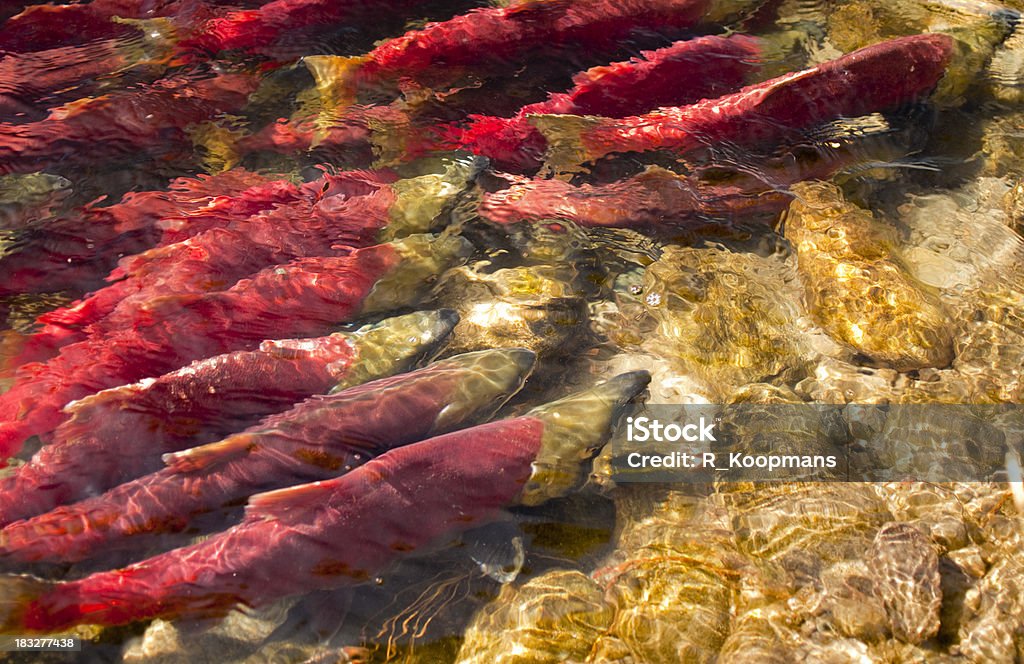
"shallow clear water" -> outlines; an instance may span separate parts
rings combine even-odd
[[[700,1],[359,2],[295,11],[300,2],[93,2],[0,8],[0,382],[0,447],[13,456],[0,485],[0,631],[72,633],[83,640],[80,653],[0,653],[0,662],[504,662],[1019,661],[1023,656],[1020,441],[1024,343],[1024,114],[1024,44],[1018,6],[964,0]],[[621,464],[644,444],[628,440],[622,416],[684,418],[686,405],[726,406],[713,452],[836,454],[872,471],[873,483],[791,475],[632,481]],[[349,514],[328,489],[346,469],[373,498],[392,495],[359,465],[391,448],[461,429],[483,446],[439,471],[413,452],[391,479],[409,493],[366,502],[379,512]],[[652,375],[647,391],[624,410],[592,396],[553,409],[530,410],[640,369]],[[415,368],[477,351],[513,346],[537,354],[474,359],[406,384]],[[526,415],[544,422],[546,436],[478,434],[469,426]],[[539,446],[523,466],[525,494],[502,488],[519,463],[483,450]],[[316,481],[327,483],[276,501],[261,494]],[[121,594],[118,574],[132,577],[164,569]],[[351,345],[317,351],[339,329]],[[393,317],[441,309],[455,311],[430,319]],[[348,565],[364,549],[372,563]]]

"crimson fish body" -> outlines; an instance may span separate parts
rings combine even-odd
[[[198,359],[238,350],[252,350],[267,338],[321,336],[330,332],[332,327],[354,320],[357,316],[412,305],[430,287],[426,279],[449,266],[468,251],[468,243],[454,236],[434,239],[424,236],[411,236],[403,240],[357,250],[344,257],[308,258],[264,270],[223,292],[198,295],[170,296],[152,301],[139,325],[101,338],[92,338],[64,346],[58,355],[44,364],[32,364],[19,368],[14,386],[0,397],[0,456],[6,458],[17,451],[28,436],[50,432],[64,419],[61,410],[66,403],[104,389],[167,373]]]
[[[256,423],[259,418],[284,410],[306,398],[345,384],[354,385],[385,374],[402,371],[434,353],[446,340],[458,317],[451,311],[412,314],[390,319],[350,334],[338,333],[325,337],[262,342],[257,350],[236,352],[205,359],[158,378],[105,390],[68,405],[65,412],[69,419],[55,430],[52,441],[11,475],[0,480],[0,522],[7,524],[96,494],[161,468],[161,455],[214,441]]]
[[[519,172],[533,170],[540,166],[546,145],[542,134],[528,121],[528,115],[560,113],[595,114],[617,116],[644,111],[664,103],[688,103],[737,89],[757,66],[759,47],[756,40],[745,36],[719,37],[713,36],[678,42],[666,48],[641,53],[642,57],[584,71],[574,77],[575,86],[566,92],[553,94],[545,101],[523,107],[513,118],[471,115],[468,126],[434,125],[414,117],[394,104],[374,107],[351,106],[319,128],[315,122],[278,122],[240,141],[236,149],[243,153],[260,150],[288,152],[307,150],[315,145],[318,150],[354,150],[374,144],[384,161],[407,161],[428,152],[440,150],[467,150],[488,158],[501,167]],[[329,90],[336,86],[335,58],[307,58],[306,62],[322,87]],[[382,128],[386,136],[378,138],[376,129]]]
[[[265,491],[333,478],[394,447],[402,446],[463,425],[469,420],[495,411],[522,386],[535,357],[524,349],[482,350],[438,362],[418,371],[382,379],[309,400],[217,443],[169,455],[167,467],[94,497],[8,526],[0,534],[0,556],[19,563],[77,561],[103,551],[124,546],[140,535],[183,530],[192,517]]]
[[[389,171],[357,172],[329,175],[298,186],[286,181],[261,182],[232,196],[232,185],[246,181],[246,171],[241,172],[238,183],[222,174],[210,180],[226,179],[222,197],[193,197],[187,205],[171,206],[162,217],[151,219],[143,226],[150,240],[140,253],[122,260],[106,279],[112,283],[77,301],[38,317],[43,327],[21,341],[19,351],[8,364],[14,367],[51,358],[62,347],[103,331],[89,328],[117,312],[104,329],[135,326],[138,307],[154,297],[222,290],[268,265],[315,254],[343,255],[349,246],[365,246],[387,222],[386,207],[391,199],[386,186],[396,180]],[[113,231],[142,225],[130,216],[128,221],[107,228]],[[345,202],[344,215],[323,200],[334,197]],[[155,243],[161,248],[142,251]],[[152,240],[153,233],[159,234],[160,241]],[[381,194],[374,198],[366,198],[371,193]]]
[[[267,185],[265,177],[240,169],[195,179],[181,178],[172,182],[168,190],[127,194],[121,202],[108,206],[89,204],[73,216],[42,222],[18,232],[0,262],[0,296],[100,286],[99,278],[111,269],[121,255],[138,253],[155,245],[163,233],[157,222],[178,218],[188,219],[201,214],[204,219],[213,219],[215,214],[250,214],[287,199],[278,188]],[[6,365],[12,367],[49,359],[63,346],[84,338],[78,331],[110,312],[113,308],[101,306],[105,298],[87,298],[43,315],[38,319],[41,329],[18,341],[18,348]],[[122,295],[107,300],[115,304]],[[121,279],[122,275],[113,273],[111,279]],[[111,285],[118,292],[123,286]]]
[[[713,98],[738,89],[758,66],[760,49],[757,39],[739,35],[727,37],[709,36],[678,42],[662,49],[642,52],[641,57],[592,68],[574,76],[574,87],[563,93],[551,94],[547,100],[525,106],[512,118],[470,116],[469,126],[447,130],[447,140],[441,140],[449,149],[465,149],[490,158],[500,167],[520,172],[534,170],[542,164],[547,141],[528,119],[529,115],[566,114],[620,117],[666,105],[690,104],[702,99]]]
[[[387,211],[395,199],[385,182],[368,176],[358,198],[352,198],[353,187],[340,188],[336,198],[325,197],[313,182],[295,192],[297,200],[277,204],[271,209],[249,215],[253,208],[244,206],[238,215],[221,218],[222,224],[201,231],[199,226],[217,218],[209,211],[204,211],[204,220],[193,220],[181,235],[192,233],[177,243],[161,245],[122,260],[120,265],[107,279],[113,283],[68,306],[42,316],[40,320],[48,325],[31,337],[31,343],[54,349],[90,336],[133,326],[138,322],[141,307],[156,297],[227,290],[238,281],[268,266],[308,256],[344,255],[350,248],[374,244],[377,233],[388,224]],[[43,356],[28,357],[21,355],[21,361],[47,359]]]
[[[153,225],[158,239],[153,245],[171,244],[188,238],[203,231],[225,226],[236,220],[243,220],[266,210],[309,199],[315,196],[306,186],[298,185],[287,180],[270,180],[264,179],[241,191],[227,191],[211,200],[203,208],[178,211],[158,218]],[[325,185],[320,181],[309,185]],[[244,169],[231,169],[228,173]]]
[[[518,417],[466,429],[393,450],[340,477],[252,497],[243,523],[190,547],[174,550],[119,570],[94,574],[77,581],[49,584],[27,577],[5,577],[0,610],[0,632],[56,632],[78,624],[116,625],[152,618],[195,618],[221,616],[238,603],[256,607],[288,595],[367,581],[401,556],[495,518],[502,508],[518,502],[528,504],[568,492],[576,484],[551,480],[555,452],[575,468],[602,444],[623,406],[639,394],[650,379],[646,372],[623,375],[582,394],[576,402],[571,397]]]
[[[83,99],[55,109],[44,119],[30,123],[0,126],[0,173],[21,173],[54,168],[55,164],[77,166],[129,158],[137,160],[140,154],[166,159],[192,158],[193,144],[188,132],[194,126],[212,120],[220,114],[241,109],[258,86],[258,77],[246,73],[218,74],[207,79],[191,80],[180,78],[165,79],[133,89],[119,90],[100,97]]]
[[[129,275],[90,297],[89,316],[77,324],[91,326],[90,331],[114,331],[137,319],[139,307],[162,295],[225,291],[238,281],[266,267],[305,257],[343,255],[355,247],[372,244],[376,234],[387,221],[378,208],[387,207],[372,200],[386,198],[386,193],[366,198],[366,204],[350,205],[365,214],[327,217],[315,205],[313,210],[299,206],[280,208],[248,218],[243,227],[214,228],[177,243],[154,248],[132,257],[124,272]]]
[[[433,89],[446,89],[456,86],[468,73],[479,79],[495,69],[507,72],[510,66],[539,51],[574,44],[593,50],[609,50],[637,30],[683,31],[701,21],[721,18],[713,0],[524,0],[505,7],[476,9],[443,22],[433,23],[381,43],[366,55],[357,57],[317,56],[306,61],[315,60],[331,85],[317,84],[334,97],[325,114],[331,115],[331,105],[340,110],[354,103],[360,91],[368,90],[376,94],[394,94],[397,84]],[[329,126],[331,118],[322,125]]]
[[[615,153],[666,150],[685,153],[726,143],[749,146],[798,137],[800,130],[841,117],[851,117],[889,109],[921,98],[935,88],[953,54],[953,39],[941,33],[903,37],[871,45],[810,69],[787,74],[716,99],[705,100],[689,106],[661,108],[649,114],[618,119],[568,116],[535,116],[531,119],[548,141],[548,161],[557,168],[575,169],[580,164]]]
[[[444,172],[397,181],[387,172],[351,172],[338,176],[325,176],[319,186],[313,181],[302,188],[317,194],[244,219],[238,218],[174,244],[161,246],[123,261],[113,277],[125,277],[82,302],[75,310],[88,316],[78,320],[78,326],[88,325],[89,335],[106,334],[137,325],[147,314],[142,309],[154,298],[170,294],[186,294],[226,290],[237,281],[266,267],[305,257],[340,256],[382,240],[430,230],[436,214],[461,193],[476,171],[475,163],[456,162]]]
[[[191,3],[180,0],[92,0],[88,3],[66,4],[33,4],[3,23],[0,32],[0,51],[25,53],[114,38],[130,36],[136,29],[127,23],[115,21],[115,17],[126,19],[149,19],[184,13],[187,17],[191,7],[197,8],[202,3]]]
[[[478,65],[482,63],[520,59],[528,48],[576,42],[607,47],[639,28],[687,28],[698,22],[710,3],[704,0],[583,0],[579,2],[521,2],[505,8],[487,8],[473,11],[384,42],[371,52],[360,68],[360,77],[367,80],[384,79],[401,76],[422,78],[432,85],[431,76],[441,76],[448,82],[444,69]]]
[[[335,196],[347,197],[364,196],[380,189],[385,184],[395,180],[387,171],[345,173],[339,176],[329,175],[301,184],[296,184],[287,180],[269,180],[240,168],[209,177],[202,191],[193,193],[193,188],[186,186],[180,196],[174,195],[170,206],[155,208],[141,220],[129,215],[129,219],[111,224],[111,233],[129,233],[140,230],[152,241],[130,254],[142,254],[128,257],[108,276],[108,281],[120,283],[147,268],[140,266],[148,256],[144,251],[156,246],[174,245],[216,229],[240,230],[255,215],[281,209],[293,210],[296,215],[308,210],[324,198]],[[83,328],[111,313],[114,304],[138,288],[137,284],[114,284],[115,291],[109,295],[95,293],[97,299],[89,297],[41,316],[40,322],[75,329]],[[145,193],[140,204],[132,197],[131,206],[145,207],[148,198],[160,197],[162,193]],[[218,194],[207,195],[212,190]]]
[[[520,349],[496,349],[452,357],[410,373],[379,380],[329,395],[313,398],[219,442],[170,455],[167,467],[116,487],[103,494],[6,527],[0,534],[0,557],[15,562],[76,561],[131,544],[138,536],[184,529],[194,516],[243,500],[256,493],[335,477],[356,467],[387,450],[460,427],[479,416],[485,419],[518,391],[533,365],[533,353]]]
[[[688,103],[736,90],[758,65],[759,45],[754,38],[736,35],[727,38],[712,36],[683,41],[659,50],[642,52],[642,57],[584,71],[574,77],[574,87],[563,93],[552,94],[546,101],[525,106],[512,118],[471,115],[468,126],[435,126],[417,118],[395,105],[349,107],[320,128],[315,121],[278,121],[239,141],[235,148],[242,154],[258,151],[299,152],[316,147],[318,151],[367,151],[382,140],[375,135],[380,127],[388,134],[377,147],[385,161],[406,161],[436,150],[468,150],[490,159],[503,168],[518,171],[534,170],[541,164],[546,142],[526,116],[534,114],[570,113],[621,116],[662,105]],[[330,89],[335,85],[332,59],[307,58],[306,62],[323,88]]]
[[[192,35],[179,44],[179,49],[185,51],[197,49],[214,53],[226,50],[252,50],[275,55],[273,47],[288,39],[295,39],[296,34],[308,33],[338,23],[351,23],[372,19],[379,8],[377,3],[366,0],[272,0],[257,8],[231,11],[200,24],[194,30]],[[421,5],[423,0],[396,0],[388,4],[388,11],[396,11]]]
[[[18,589],[8,594],[7,604],[16,598],[23,601],[7,619],[8,630],[22,629],[26,632],[57,632],[77,624],[118,625],[162,616],[200,618],[222,616],[238,603],[258,606],[291,594],[366,581],[402,552],[424,547],[440,537],[492,519],[513,500],[530,474],[530,465],[538,448],[542,426],[537,421],[497,422],[395,450],[342,477],[253,498],[242,523],[195,546],[176,550],[112,572],[99,574],[44,589],[28,579],[18,580]]]

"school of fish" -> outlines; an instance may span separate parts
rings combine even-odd
[[[378,662],[469,663],[1024,662],[1024,390],[1024,2],[1015,0],[514,0],[11,0],[0,6],[0,644],[7,636],[74,635],[84,642],[66,661]],[[644,448],[626,435],[626,418],[699,408],[715,412],[719,457],[796,454],[844,460],[824,473],[720,472],[643,480],[622,471],[626,455]],[[30,662],[37,653],[0,653],[0,661]]]

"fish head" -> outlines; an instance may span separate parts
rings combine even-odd
[[[352,386],[405,371],[436,356],[446,345],[452,331],[459,320],[458,314],[451,310],[443,309],[434,311],[424,311],[388,318],[377,323],[365,326],[348,335],[355,354],[343,379],[330,392],[335,393]]]
[[[429,232],[436,224],[437,219],[446,211],[473,182],[486,163],[485,158],[451,159],[442,173],[430,173],[416,177],[402,179],[390,185],[396,199],[389,210],[389,224],[382,232],[381,240],[390,240],[411,234]]]
[[[614,425],[633,401],[645,390],[651,379],[649,372],[640,370],[621,374],[584,391],[533,409],[525,416],[541,420],[544,425],[540,449],[532,465],[532,473],[517,501],[523,505],[538,505],[548,500],[566,495],[578,485],[583,467],[583,462],[590,458],[609,438]]]
[[[433,429],[434,434],[452,430],[468,419],[471,412],[480,419],[491,416],[510,398],[519,391],[532,371],[536,360],[536,353],[523,348],[499,348],[461,354],[431,365],[440,369],[455,372],[459,375],[454,388],[447,398],[449,403],[437,416]]]
[[[363,302],[362,313],[367,314],[386,311],[408,306],[411,293],[426,293],[441,273],[462,261],[470,255],[473,246],[466,240],[453,234],[431,235],[420,234],[409,236],[381,246],[387,246],[396,254],[393,266],[378,280]]]

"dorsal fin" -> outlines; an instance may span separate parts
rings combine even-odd
[[[343,112],[355,103],[357,98],[359,70],[369,60],[368,56],[313,55],[304,57],[302,61],[314,79],[316,88],[320,101],[320,110],[315,121],[314,147],[325,137],[328,129]]]
[[[322,501],[323,496],[331,492],[331,485],[338,480],[319,481],[257,494],[250,497],[245,509],[247,517],[280,518],[292,510],[309,508],[310,506]]]
[[[505,12],[505,16],[537,12],[564,12],[571,4],[571,0],[519,0],[506,7]]]
[[[206,470],[214,466],[245,455],[255,444],[251,434],[239,433],[219,441],[173,453],[164,454],[162,458],[167,467],[177,472],[194,472]]]

